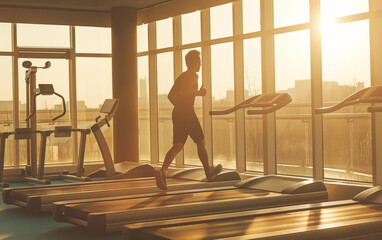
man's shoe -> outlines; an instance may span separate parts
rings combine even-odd
[[[208,181],[210,181],[214,179],[214,177],[215,179],[217,175],[222,172],[222,168],[223,169],[221,164],[216,165],[214,168],[213,166],[209,174],[207,174],[207,177],[206,175]]]
[[[160,170],[156,170],[154,173],[154,176],[156,180],[156,183],[157,187],[163,190],[167,190],[166,177],[165,173],[164,172]]]

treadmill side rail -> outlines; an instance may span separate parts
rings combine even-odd
[[[381,204],[382,202],[382,186],[377,186],[373,187],[364,191],[363,191],[354,197],[353,200],[358,201],[364,203],[376,203]]]

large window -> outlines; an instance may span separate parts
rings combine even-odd
[[[75,27],[76,41],[76,53],[111,53],[111,28],[83,27]]]
[[[309,0],[274,0],[274,24],[275,28],[283,27],[293,25],[309,22]]]
[[[138,58],[138,80],[139,114],[139,142],[140,160],[150,160],[150,145],[148,139],[150,139],[150,123],[149,100],[149,70],[148,57],[144,56]]]
[[[181,19],[182,25],[182,44],[187,44],[201,41],[201,33],[200,12],[198,11],[196,12],[191,13],[183,15],[182,15]]]
[[[0,51],[10,51],[12,50],[12,46],[11,29],[11,24],[9,23],[0,23]]]
[[[260,31],[260,0],[244,0],[242,1],[243,19],[243,33],[255,32]]]
[[[261,42],[260,38],[255,38],[253,39],[248,39],[244,40],[244,100],[262,93],[261,59]],[[263,171],[263,127],[262,115],[246,115],[245,122],[246,150],[246,170]]]
[[[211,46],[211,73],[212,95],[212,110],[222,110],[230,108],[234,106],[234,88],[233,65],[233,44],[230,42]],[[218,115],[213,117],[212,125],[213,127],[213,160],[215,164],[221,163],[226,168],[236,168],[235,127],[235,114],[230,114],[228,115]]]
[[[156,29],[157,33],[156,38],[157,40],[156,45],[158,49],[163,48],[169,47],[173,46],[173,23],[172,18],[167,18],[169,19],[166,19],[156,22]]]
[[[55,48],[70,48],[70,35],[69,26],[47,25],[25,24],[17,24],[17,45],[20,47],[32,47]]]
[[[232,10],[232,4],[230,3],[228,4],[227,4],[211,8],[210,10],[211,34],[211,39],[213,39],[225,37],[232,36],[233,32]]]
[[[277,112],[276,128],[277,126],[276,134],[277,168],[278,173],[286,173],[290,174],[311,176],[312,172],[311,117],[311,97],[310,64],[309,30],[299,31],[275,35],[275,70],[276,92],[286,92],[292,95],[293,101],[287,106]]]
[[[100,115],[99,110],[105,99],[112,98],[111,60],[111,58],[77,57],[76,62],[77,74],[76,78],[77,82],[77,122],[79,128],[90,128],[95,122],[96,117]],[[87,136],[85,152],[85,161],[97,161],[102,160],[102,156],[100,150],[93,134]],[[112,151],[112,127],[105,126],[101,129]]]
[[[166,52],[168,53],[157,54],[157,70],[158,92],[158,113],[159,143],[159,161],[163,162],[166,152],[171,148],[172,144],[172,122],[171,118],[172,114],[172,103],[168,100],[167,95],[173,85],[174,81],[173,70],[173,52]]]
[[[12,57],[4,56],[0,56],[0,66],[2,66],[2,86],[0,89],[0,132],[9,132],[13,131],[14,124],[13,119],[13,107],[12,84]],[[12,151],[14,144],[13,137],[9,137],[6,143],[5,160],[5,166],[10,166],[15,164],[13,160],[14,158],[14,152]]]
[[[325,105],[331,105],[343,99],[347,96],[357,91],[370,86],[370,58],[369,35],[369,20],[351,22],[339,24],[324,25],[322,30],[323,100]],[[357,180],[366,181],[371,181],[372,177],[372,162],[371,120],[370,115],[366,110],[367,106],[355,105],[343,109],[332,114],[326,114],[324,117],[324,155],[325,177]]]
[[[148,25],[146,24],[144,24],[137,27],[137,48],[138,52],[148,51]]]

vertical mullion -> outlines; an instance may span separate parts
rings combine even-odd
[[[12,23],[12,49],[14,54],[13,57],[13,118],[14,128],[18,128],[19,126],[19,86],[18,65],[18,61],[19,57],[17,43],[17,27],[16,23]],[[15,163],[14,163],[16,168],[20,167],[19,141],[15,141],[15,147],[13,148],[15,159]]]
[[[233,2],[233,28],[234,40],[233,44],[234,48],[234,67],[235,101],[235,105],[238,104],[244,100],[244,70],[243,47],[243,39],[237,37],[243,34],[243,21],[242,4],[242,0]],[[240,109],[235,112],[236,141],[236,168],[238,172],[244,172],[246,169],[246,163],[245,159],[246,155],[245,132],[245,113],[244,109]]]
[[[209,114],[209,110],[212,109],[212,104],[211,71],[211,46],[206,42],[210,40],[210,9],[202,9],[201,12],[201,41],[202,47],[201,45],[202,55],[202,73],[203,85],[207,92],[206,96],[203,99],[203,126],[205,135],[206,147],[209,158],[209,163],[212,164],[213,162],[213,150],[212,119]]]
[[[315,109],[322,106],[322,66],[321,43],[320,18],[320,0],[310,0],[310,22],[311,26],[310,33],[310,44],[311,66],[311,98],[312,106],[311,104],[312,124],[312,140],[313,162],[313,179],[318,180],[322,180],[324,177],[324,167],[323,144],[323,118],[322,114],[315,114]]]
[[[157,80],[157,55],[153,52],[156,48],[156,24],[157,23],[153,22],[148,24],[148,34],[149,56],[149,97],[150,119],[150,144],[151,152],[150,150],[151,160],[151,164],[158,164],[159,160],[159,152],[158,129],[158,103]]]
[[[369,6],[370,18],[369,22],[370,26],[370,55],[371,59],[370,63],[371,67],[371,85],[382,85],[382,68],[380,67],[382,60],[382,47],[380,43],[382,42],[382,17],[381,13],[382,9],[382,2],[379,0],[369,0]],[[373,179],[373,185],[378,186],[382,185],[382,148],[379,146],[382,146],[382,113],[372,113],[372,157]]]
[[[69,99],[70,110],[71,122],[71,126],[76,129],[78,125],[77,120],[77,102],[76,75],[76,66],[75,43],[75,28],[74,26],[70,26],[70,48],[69,71],[69,94],[70,98]],[[73,162],[74,164],[78,164],[78,136],[77,132],[74,132],[73,137],[74,140],[72,144],[74,145],[73,147],[73,151],[72,155],[74,160]]]
[[[182,37],[181,32],[182,34],[181,23],[181,16],[177,16],[173,17],[173,38],[174,52],[173,56],[174,74],[174,82],[178,76],[182,73],[182,50],[179,48],[182,44]],[[175,163],[177,167],[184,165],[184,150],[183,150],[176,156],[175,161]]]
[[[261,22],[261,27],[262,35],[261,44],[262,78],[262,93],[275,93],[275,71],[274,48],[274,36],[272,32],[274,27],[273,8],[273,1],[265,0],[260,0]],[[263,115],[263,131],[264,135],[263,142],[264,174],[276,174],[276,116],[274,112],[269,114]]]

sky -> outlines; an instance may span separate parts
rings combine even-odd
[[[327,81],[336,81],[342,84],[352,84],[356,81],[365,82],[367,87],[370,83],[370,64],[368,20],[342,24],[336,24],[334,18],[368,11],[368,0],[322,0],[322,35],[323,79]],[[310,66],[309,29],[295,32],[275,35],[275,49],[276,89],[280,90],[294,87],[294,80],[310,79]],[[111,97],[111,61],[103,58],[97,60],[82,58],[77,61],[78,95],[78,100],[86,100],[86,104],[90,107],[96,107],[103,102],[102,98]],[[69,26],[57,26],[18,24],[18,46],[51,47],[61,47],[68,48],[70,44]],[[212,46],[211,64],[213,95],[216,99],[225,98],[226,90],[233,90],[233,47],[231,42]],[[97,28],[77,27],[76,32],[76,52],[111,53],[111,33],[109,28]],[[309,22],[309,0],[274,0],[275,27],[280,27]],[[244,51],[245,62],[244,70],[249,79],[245,79],[246,88],[254,91],[261,88],[260,40],[246,40],[244,44]],[[66,60],[52,60],[52,67],[38,72],[38,81],[54,83],[57,91],[67,96],[68,92],[68,64]],[[211,9],[211,39],[232,35],[232,4],[226,4]],[[158,94],[167,94],[174,80],[172,60],[172,53],[158,54]],[[182,37],[184,43],[200,42],[200,11],[182,16]],[[243,0],[244,7],[243,14],[244,32],[256,31],[260,30],[259,0]],[[172,46],[172,19],[165,19],[157,23],[157,46],[160,48]],[[9,51],[11,47],[10,24],[0,24],[0,51]],[[0,57],[0,63],[3,68],[2,81],[10,84],[12,78],[10,57]],[[147,50],[147,25],[138,27],[138,50],[143,51]],[[4,83],[0,93],[0,100],[11,100],[11,87]],[[147,60],[140,60],[138,72],[140,79],[147,74]],[[20,85],[20,94],[22,90],[24,69],[19,69]],[[35,65],[42,64],[46,59],[32,61]]]

